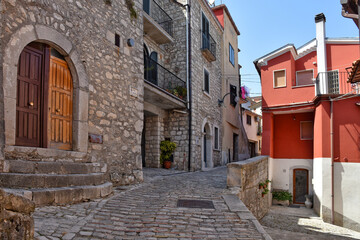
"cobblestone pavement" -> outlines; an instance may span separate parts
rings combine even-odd
[[[297,208],[291,208],[280,206],[272,206],[268,214],[260,221],[266,231],[273,239],[284,240],[292,239],[301,240],[341,240],[360,239],[360,233],[358,232],[323,222],[313,211],[312,209],[306,209],[305,207]]]
[[[144,239],[263,239],[253,222],[249,220],[239,219],[238,215],[230,210],[221,196],[226,190],[226,168],[222,167],[211,171],[190,173],[159,170],[145,170],[145,183],[128,188],[118,188],[112,197],[102,200],[61,207],[47,207],[37,208],[34,215],[35,223],[35,238],[40,239]],[[197,199],[213,201],[215,209],[177,208],[177,201],[179,199]]]

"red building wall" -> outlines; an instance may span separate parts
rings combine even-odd
[[[296,103],[308,102],[312,101],[315,96],[315,90],[314,86],[306,87],[297,87],[293,88],[296,83],[296,63],[291,53],[287,52],[282,55],[275,58],[269,61],[267,66],[261,67],[262,90],[263,100],[263,107],[269,107],[273,106],[286,105]],[[286,87],[278,88],[274,88],[273,73],[276,70],[280,70],[282,69],[286,69]],[[299,62],[298,65],[302,65]],[[300,69],[303,70],[304,68]]]
[[[300,121],[314,121],[314,115],[313,111],[308,113],[289,114],[275,115],[274,118],[274,158],[284,158],[307,159],[313,159],[313,140],[301,140],[300,135]]]
[[[355,104],[360,102],[360,97],[359,97],[349,99],[337,101],[334,102],[333,112],[334,116],[334,157],[335,161],[340,162],[355,162],[360,163],[360,107]]]

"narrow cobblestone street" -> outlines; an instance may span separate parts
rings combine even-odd
[[[45,239],[177,239],[264,239],[252,221],[240,218],[235,212],[231,212],[221,195],[226,192],[226,167],[221,167],[211,171],[190,173],[148,169],[144,171],[145,183],[132,187],[115,189],[114,195],[107,199],[68,206],[58,207],[53,206],[38,208],[34,214],[35,224],[35,237],[40,240]],[[192,199],[211,200],[214,204],[215,209],[193,208],[177,208],[177,199]]]

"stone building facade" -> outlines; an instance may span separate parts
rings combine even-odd
[[[143,1],[135,0],[133,5],[126,5],[124,1],[46,0],[1,0],[0,47],[0,128],[1,186],[21,189],[42,188],[38,192],[32,191],[22,192],[38,204],[47,204],[73,202],[106,195],[110,193],[112,184],[119,185],[136,183],[143,181],[141,161],[141,136],[143,125],[143,38],[141,10]],[[138,15],[132,17],[130,9]],[[61,187],[65,187],[61,194]],[[62,84],[62,89],[57,88]],[[69,199],[64,199],[67,194]]]
[[[222,96],[223,28],[205,0],[191,1],[190,11],[186,5],[187,1],[155,0],[107,0],[94,2],[82,0],[1,0],[0,47],[0,163],[0,187],[14,189],[38,205],[71,203],[104,196],[112,193],[112,186],[143,182],[142,167],[160,167],[160,144],[162,140],[169,140],[178,144],[173,157],[173,168],[193,171],[209,168],[223,164],[221,151],[223,130],[222,121],[223,113],[217,102]]]

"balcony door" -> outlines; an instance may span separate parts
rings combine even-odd
[[[147,80],[156,85],[158,85],[158,68],[157,64],[158,60],[158,56],[157,52],[153,52],[150,54],[149,69],[149,73],[148,77],[150,78]]]
[[[143,0],[143,8],[144,12],[145,12],[150,15],[150,0]]]
[[[202,16],[202,49],[209,49],[210,47],[210,42],[209,37],[210,39],[209,28],[209,22],[205,15],[203,13]]]

